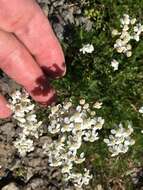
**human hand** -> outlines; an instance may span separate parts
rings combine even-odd
[[[42,104],[47,105],[54,101],[56,94],[55,90],[51,87],[48,81],[47,77],[56,78],[64,75],[66,71],[65,61],[61,46],[58,41],[53,32],[48,20],[38,5],[35,0],[13,0],[9,1],[5,0],[0,0],[0,69],[1,69],[14,80],[25,88],[35,101],[39,102]],[[5,98],[0,94],[0,118],[5,118],[11,116],[11,111]]]

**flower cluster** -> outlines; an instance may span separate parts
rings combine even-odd
[[[123,18],[120,19],[121,26],[120,24],[122,30],[119,32],[118,30],[114,29],[112,32],[112,36],[119,36],[119,37],[114,45],[114,47],[118,53],[122,53],[129,57],[132,55],[132,47],[130,43],[131,40],[134,40],[138,42],[140,40],[140,36],[143,31],[143,25],[140,24],[142,23],[136,23],[136,18],[129,18],[131,17],[127,14],[125,14],[124,13]]]
[[[83,54],[88,53],[92,53],[94,50],[94,46],[91,44],[85,44],[87,45],[83,45],[83,46],[79,51],[83,53]]]
[[[50,144],[44,144],[43,148],[45,153],[49,156],[49,162],[50,166],[55,167],[60,167],[65,180],[72,181],[77,188],[82,188],[83,185],[87,185],[91,179],[91,175],[89,175],[89,171],[87,170],[82,174],[73,172],[74,165],[82,163],[85,159],[84,152],[79,154],[78,151],[84,141],[94,142],[99,139],[98,132],[102,127],[104,123],[104,119],[100,117],[95,116],[95,111],[91,110],[89,104],[87,104],[84,99],[80,100],[80,104],[74,107],[71,102],[64,102],[63,104],[59,104],[50,108],[51,112],[49,116],[50,123],[48,127],[49,133],[58,136],[56,140],[55,140]],[[93,107],[100,109],[102,103],[96,103]]]
[[[19,135],[19,138],[14,142],[14,146],[18,149],[19,154],[23,157],[27,154],[26,153],[30,152],[34,150],[33,140],[26,138],[26,136],[22,134],[23,135]]]
[[[33,144],[33,140],[28,138],[31,136],[33,136],[37,139],[42,132],[42,127],[41,129],[42,123],[41,121],[38,122],[36,118],[35,110],[34,109],[35,105],[33,104],[32,103],[27,92],[25,91],[21,92],[18,90],[11,95],[11,99],[9,100],[11,109],[13,110],[13,117],[17,122],[18,126],[22,128],[22,135],[21,133],[19,137],[14,143],[15,147],[17,148],[21,156],[25,156],[27,152],[33,151],[34,149]]]
[[[133,133],[133,129],[131,125],[132,124],[128,124],[128,129],[122,127],[124,126],[120,123],[117,129],[112,129],[111,131],[111,135],[109,135],[109,139],[104,139],[104,141],[107,145],[109,147],[109,151],[113,154],[110,156],[116,156],[121,153],[126,153],[128,151],[129,147],[130,146],[134,144],[136,142],[129,136]]]
[[[70,181],[68,180],[72,181],[72,182],[77,190],[83,190],[83,188],[81,187],[88,185],[90,180],[92,179],[92,174],[91,176],[88,169],[87,171],[86,167],[83,172],[84,173],[78,173],[74,172],[73,174],[73,172],[69,175],[71,176],[64,174],[64,176],[63,176],[65,181]]]

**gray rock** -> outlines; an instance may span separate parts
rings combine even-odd
[[[43,183],[45,183],[44,180],[43,180],[39,178],[34,178],[36,179],[33,179],[30,185],[32,190],[39,189],[46,184]]]
[[[75,26],[82,26],[85,30],[90,31],[92,28],[92,22],[87,18],[83,15],[83,11],[82,10],[84,6],[85,3],[84,2],[80,3],[72,1],[62,0],[37,0],[37,1],[40,5],[46,14],[47,15],[48,15],[50,21],[57,36],[60,40],[62,40],[66,37],[67,38],[68,36],[65,36],[67,30],[68,30],[69,27],[69,32],[70,30],[71,25]],[[66,28],[66,31],[65,30]]]
[[[0,136],[1,136],[5,137],[5,141],[11,143],[13,140],[14,135],[15,137],[15,128],[14,123],[10,122],[8,122],[2,125],[0,125]]]
[[[14,158],[15,149],[10,144],[6,144],[2,143],[0,145],[0,162],[1,170],[0,175],[5,175],[5,170],[8,168],[10,168],[13,162]]]
[[[11,183],[7,185],[2,188],[2,190],[20,190],[16,185],[15,183]]]

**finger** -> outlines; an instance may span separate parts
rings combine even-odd
[[[49,104],[54,101],[55,95],[55,90],[51,87],[47,81],[47,80],[39,66],[36,63],[32,57],[23,45],[17,40],[15,36],[10,33],[5,33],[7,32],[0,31],[0,68],[13,79],[18,83],[24,86],[25,88],[35,100],[43,104]]]
[[[34,56],[36,60],[44,70],[47,74],[54,78],[58,76],[62,76],[65,74],[66,70],[65,62],[63,52],[61,47],[49,23],[49,22],[36,2],[37,1],[31,0],[11,0],[11,3],[4,1],[0,2],[4,2],[0,5],[4,8],[0,10],[0,25],[3,29],[8,31],[10,32],[14,32],[16,35],[25,45]]]
[[[10,117],[12,113],[12,112],[9,106],[8,107],[8,103],[2,95],[0,95],[0,119],[4,119]]]

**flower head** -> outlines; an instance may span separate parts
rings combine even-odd
[[[83,46],[79,51],[83,53],[83,54],[88,53],[92,53],[94,50],[94,46],[91,44],[85,44],[87,45],[83,45]]]
[[[114,71],[118,70],[119,64],[119,62],[114,59],[111,61],[111,66],[112,66]]]

